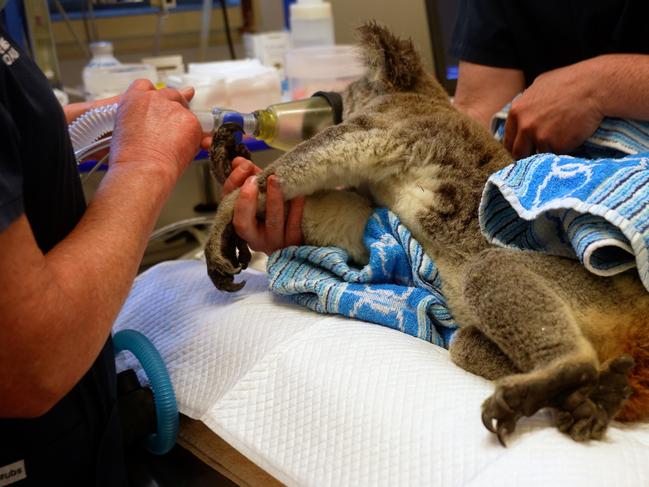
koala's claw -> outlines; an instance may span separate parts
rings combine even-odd
[[[244,287],[245,281],[234,283],[234,276],[246,268],[251,258],[251,254],[246,242],[235,233],[232,223],[228,223],[225,227],[222,232],[218,232],[215,228],[205,249],[205,253],[207,265],[208,275],[217,289],[230,292],[235,292]]]
[[[245,280],[235,283],[234,280],[234,275],[240,272],[241,268],[237,270],[235,269],[232,273],[228,272],[224,272],[220,269],[216,269],[208,266],[208,274],[215,287],[220,290],[230,292],[236,292],[245,286]]]
[[[485,427],[491,432],[497,435],[497,437],[502,446],[506,447],[505,437],[515,430],[516,424],[522,415],[521,413],[516,411],[510,406],[505,398],[505,388],[498,388],[493,395],[486,400],[482,406],[482,421]]]

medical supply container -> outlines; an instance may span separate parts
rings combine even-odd
[[[285,75],[287,79],[289,96],[293,99],[300,99],[319,90],[334,91],[342,92],[348,84],[364,74],[365,68],[357,48],[351,45],[337,45],[333,46],[308,47],[293,49],[287,52],[285,63]]]
[[[325,128],[338,123],[342,120],[342,98],[338,93],[328,92],[318,92],[309,98],[271,105],[265,109],[244,114],[228,110],[215,109],[213,113],[216,127],[225,123],[232,122],[242,127],[244,133],[266,142],[269,146],[286,151],[291,149],[301,142],[311,137]]]
[[[94,80],[93,71],[97,71],[97,68],[103,68],[117,66],[121,64],[114,56],[113,51],[113,45],[111,42],[103,41],[90,43],[89,46],[92,56],[92,57],[82,71],[82,78],[84,87],[84,91],[87,99],[94,99],[90,91],[93,87],[92,85]]]
[[[129,63],[125,64],[121,63],[117,65],[102,67],[95,67],[84,71],[84,88],[86,99],[90,101],[113,96],[123,93],[133,81],[142,78],[148,79],[155,85],[158,81],[157,71],[155,67],[147,64]]]
[[[290,5],[290,20],[291,42],[293,48],[313,46],[330,46],[334,44],[334,33],[333,18],[331,4],[322,0],[297,0],[297,2]]]
[[[216,106],[227,106],[235,110],[243,112],[250,112],[261,106],[266,106],[282,101],[280,74],[277,69],[262,65],[258,59],[248,59],[244,60],[201,63],[189,63],[188,68],[189,84],[198,82],[203,79],[203,83],[197,89],[197,97],[203,97],[203,92],[207,91],[205,103],[212,102],[210,109]],[[216,97],[225,98],[226,103],[217,103]],[[213,83],[211,87],[205,84]],[[223,92],[223,82],[226,86]]]

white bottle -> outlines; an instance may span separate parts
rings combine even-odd
[[[89,45],[92,54],[92,58],[84,68],[82,74],[85,95],[87,100],[93,100],[98,96],[97,89],[97,77],[98,73],[107,68],[118,66],[122,64],[113,56],[113,46],[112,42],[103,41],[99,42],[94,42]]]
[[[291,42],[293,48],[307,47],[312,46],[329,46],[334,45],[334,35],[333,18],[331,4],[322,0],[298,0],[297,2],[290,5]]]

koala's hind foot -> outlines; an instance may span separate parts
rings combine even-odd
[[[517,421],[524,416],[530,416],[543,408],[548,407],[556,409],[556,424],[559,430],[569,435],[576,441],[585,441],[591,439],[600,439],[623,402],[632,393],[628,383],[627,375],[633,366],[633,360],[626,354],[615,359],[598,374],[591,362],[563,362],[540,372],[509,376],[497,383],[496,392],[482,404],[482,421],[486,428],[497,435],[500,442],[505,446],[505,437],[514,431]]]
[[[598,374],[591,362],[563,362],[540,372],[509,376],[498,382],[495,393],[485,401],[482,407],[482,421],[486,428],[497,435],[500,442],[505,447],[505,437],[514,431],[517,421],[524,416],[530,416],[543,408],[548,407],[556,409],[556,424],[559,430],[569,435],[576,441],[585,441],[591,439],[600,439],[624,400],[629,397],[631,390],[628,384],[627,374],[633,366],[633,361],[629,356],[623,355],[614,360]]]
[[[571,394],[556,405],[557,409],[556,423],[559,430],[568,434],[576,441],[584,441],[590,439],[601,439],[610,421],[614,418],[624,402],[633,392],[629,384],[628,375],[635,365],[633,359],[627,355],[622,355],[611,361],[600,373],[596,384],[588,396],[584,396],[579,390]]]
[[[611,420],[629,393],[627,374],[633,366],[633,359],[623,355],[601,369],[595,350],[583,334],[557,284],[558,262],[544,256],[498,249],[489,249],[478,255],[466,268],[464,295],[475,320],[474,326],[506,356],[520,373],[501,377],[496,383],[496,391],[483,403],[482,418],[486,428],[495,433],[503,445],[506,435],[513,432],[517,421],[523,416],[529,416],[545,406],[558,410],[557,427],[578,441],[600,438]],[[452,351],[452,358],[463,357],[461,351]],[[466,339],[455,346],[466,346]],[[481,360],[474,353],[473,359]]]

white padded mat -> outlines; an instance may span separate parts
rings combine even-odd
[[[216,292],[208,278],[202,261],[175,261],[156,266],[139,277],[114,329],[134,328],[151,338],[168,365],[181,412],[201,421],[253,461],[287,485],[360,486],[625,486],[649,486],[649,425],[612,425],[604,441],[578,444],[555,430],[545,412],[521,421],[505,450],[480,422],[480,404],[492,391],[491,384],[452,365],[445,350],[404,334],[380,326],[333,316],[323,316],[297,307],[268,293],[264,274],[252,270],[245,273],[248,283],[238,294]],[[128,357],[121,360],[134,368],[134,362]]]

